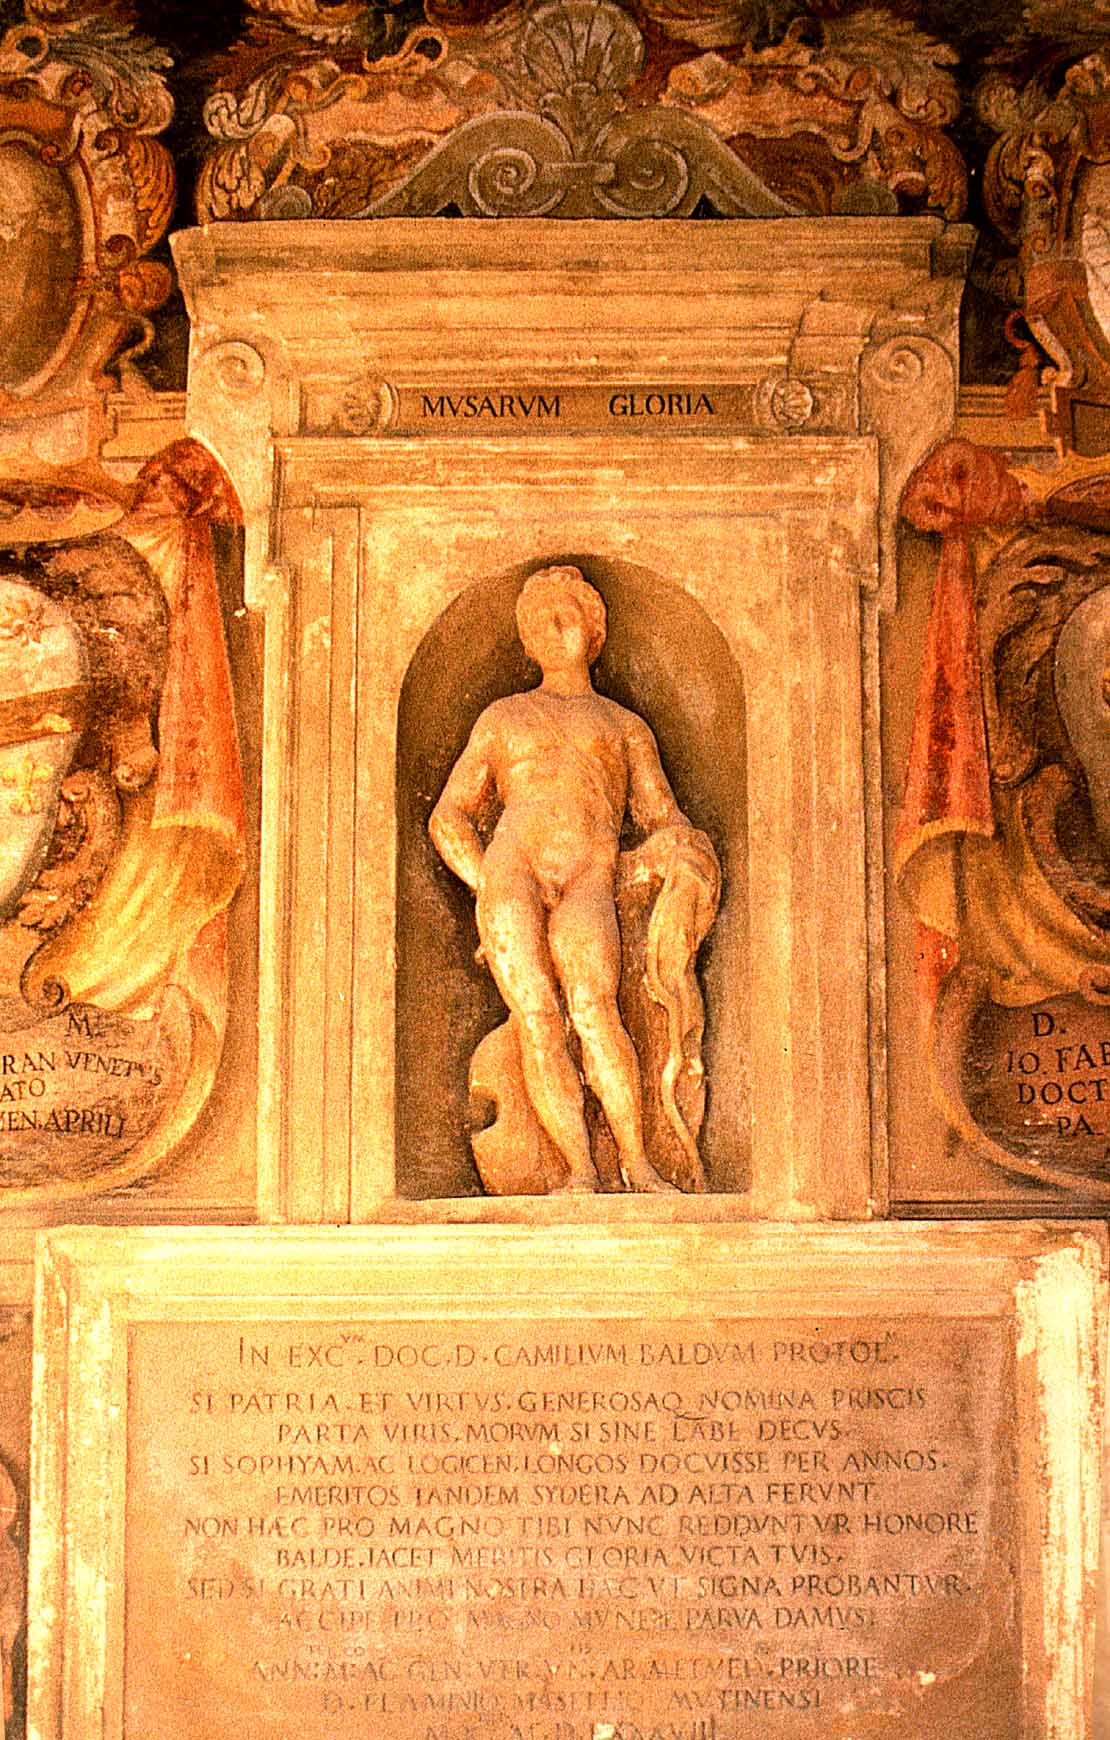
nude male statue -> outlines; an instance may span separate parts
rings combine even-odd
[[[622,826],[627,812],[644,835],[675,827],[694,835],[663,773],[653,733],[637,715],[594,690],[589,669],[606,640],[606,613],[602,598],[575,567],[553,567],[532,575],[519,595],[516,613],[521,643],[543,672],[539,687],[497,700],[482,713],[429,819],[430,836],[447,866],[474,891],[481,953],[518,1028],[524,1082],[536,1116],[565,1165],[564,1192],[592,1192],[600,1187],[584,1112],[582,1081],[567,1046],[567,1019],[580,1040],[584,1074],[608,1119],[626,1189],[659,1192],[673,1189],[652,1166],[645,1151],[640,1063],[617,1006],[622,954],[615,899]],[[500,814],[485,849],[478,826],[500,805]]]

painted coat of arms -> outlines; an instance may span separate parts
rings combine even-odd
[[[235,517],[235,503],[209,455],[184,441],[151,462],[139,479],[128,512],[107,530],[60,543],[12,544],[0,557],[0,1198],[68,1197],[134,1182],[171,1154],[194,1123],[214,1084],[226,1017],[226,914],[244,864],[242,785],[232,700],[212,554],[211,525]]]
[[[173,117],[162,50],[118,20],[28,5],[26,22],[0,36],[0,253],[11,292],[0,325],[0,1078],[0,1207],[64,1200],[137,1182],[175,1153],[203,1110],[215,1082],[227,1012],[226,923],[245,863],[240,765],[211,527],[236,520],[239,508],[214,459],[194,441],[175,441],[128,483],[101,467],[105,396],[151,339],[150,317],[173,285],[167,266],[149,257],[168,227],[176,192],[172,159],[159,137]]]

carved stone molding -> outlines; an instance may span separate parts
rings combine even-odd
[[[884,583],[881,604],[888,609],[894,606],[896,570],[895,525],[903,487],[918,464],[951,429],[958,377],[953,352],[936,338],[903,331],[889,337],[880,334],[860,360],[860,398],[862,427],[878,436],[881,450],[880,535]]]
[[[268,564],[275,447],[297,435],[399,439],[461,432],[494,437],[578,429],[625,435],[674,430],[798,436],[875,433],[884,477],[886,592],[893,597],[893,512],[901,482],[954,419],[958,307],[972,232],[931,219],[741,222],[709,225],[595,223],[586,242],[581,226],[544,219],[497,225],[461,220],[415,226],[403,220],[345,224],[220,225],[179,235],[173,244],[193,323],[189,430],[218,454],[236,483],[248,527],[248,588]],[[313,317],[303,318],[304,284],[312,281]],[[923,363],[924,397],[914,369]]]
[[[214,142],[198,178],[197,208],[200,219],[433,215],[449,209],[468,217],[687,217],[705,204],[724,217],[811,212],[894,213],[904,204],[958,218],[964,209],[966,175],[961,157],[944,130],[960,113],[950,50],[880,11],[792,26],[780,43],[756,50],[736,9],[717,6],[699,24],[658,1],[617,5],[611,0],[557,0],[530,9],[517,4],[487,9],[472,23],[465,7],[429,4],[428,23],[394,45],[388,18],[376,13],[376,60],[367,54],[368,15],[352,5],[322,8],[315,0],[257,0],[255,10],[287,27],[246,38],[204,110]]]
[[[10,313],[0,324],[0,465],[8,472],[24,467],[33,426],[36,452],[57,462],[86,458],[94,446],[86,423],[73,415],[98,405],[111,383],[105,370],[140,352],[152,333],[148,316],[169,296],[173,277],[166,266],[147,257],[166,232],[173,207],[176,186],[172,160],[157,137],[172,120],[172,102],[161,74],[169,59],[149,41],[104,18],[56,19],[52,14],[9,29],[0,42],[0,202],[4,221],[0,249]],[[45,419],[55,420],[52,442],[41,433]]]

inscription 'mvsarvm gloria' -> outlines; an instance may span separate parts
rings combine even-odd
[[[704,420],[717,418],[718,408],[710,392],[686,388],[642,388],[614,390],[591,386],[559,391],[507,391],[487,389],[419,392],[419,417],[426,423],[449,423],[483,421],[495,423],[577,423],[600,419]]]

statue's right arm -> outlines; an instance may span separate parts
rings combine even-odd
[[[472,891],[477,889],[484,849],[476,824],[495,792],[494,739],[487,713],[478,720],[465,749],[455,765],[433,810],[428,824],[430,837],[444,862]]]

